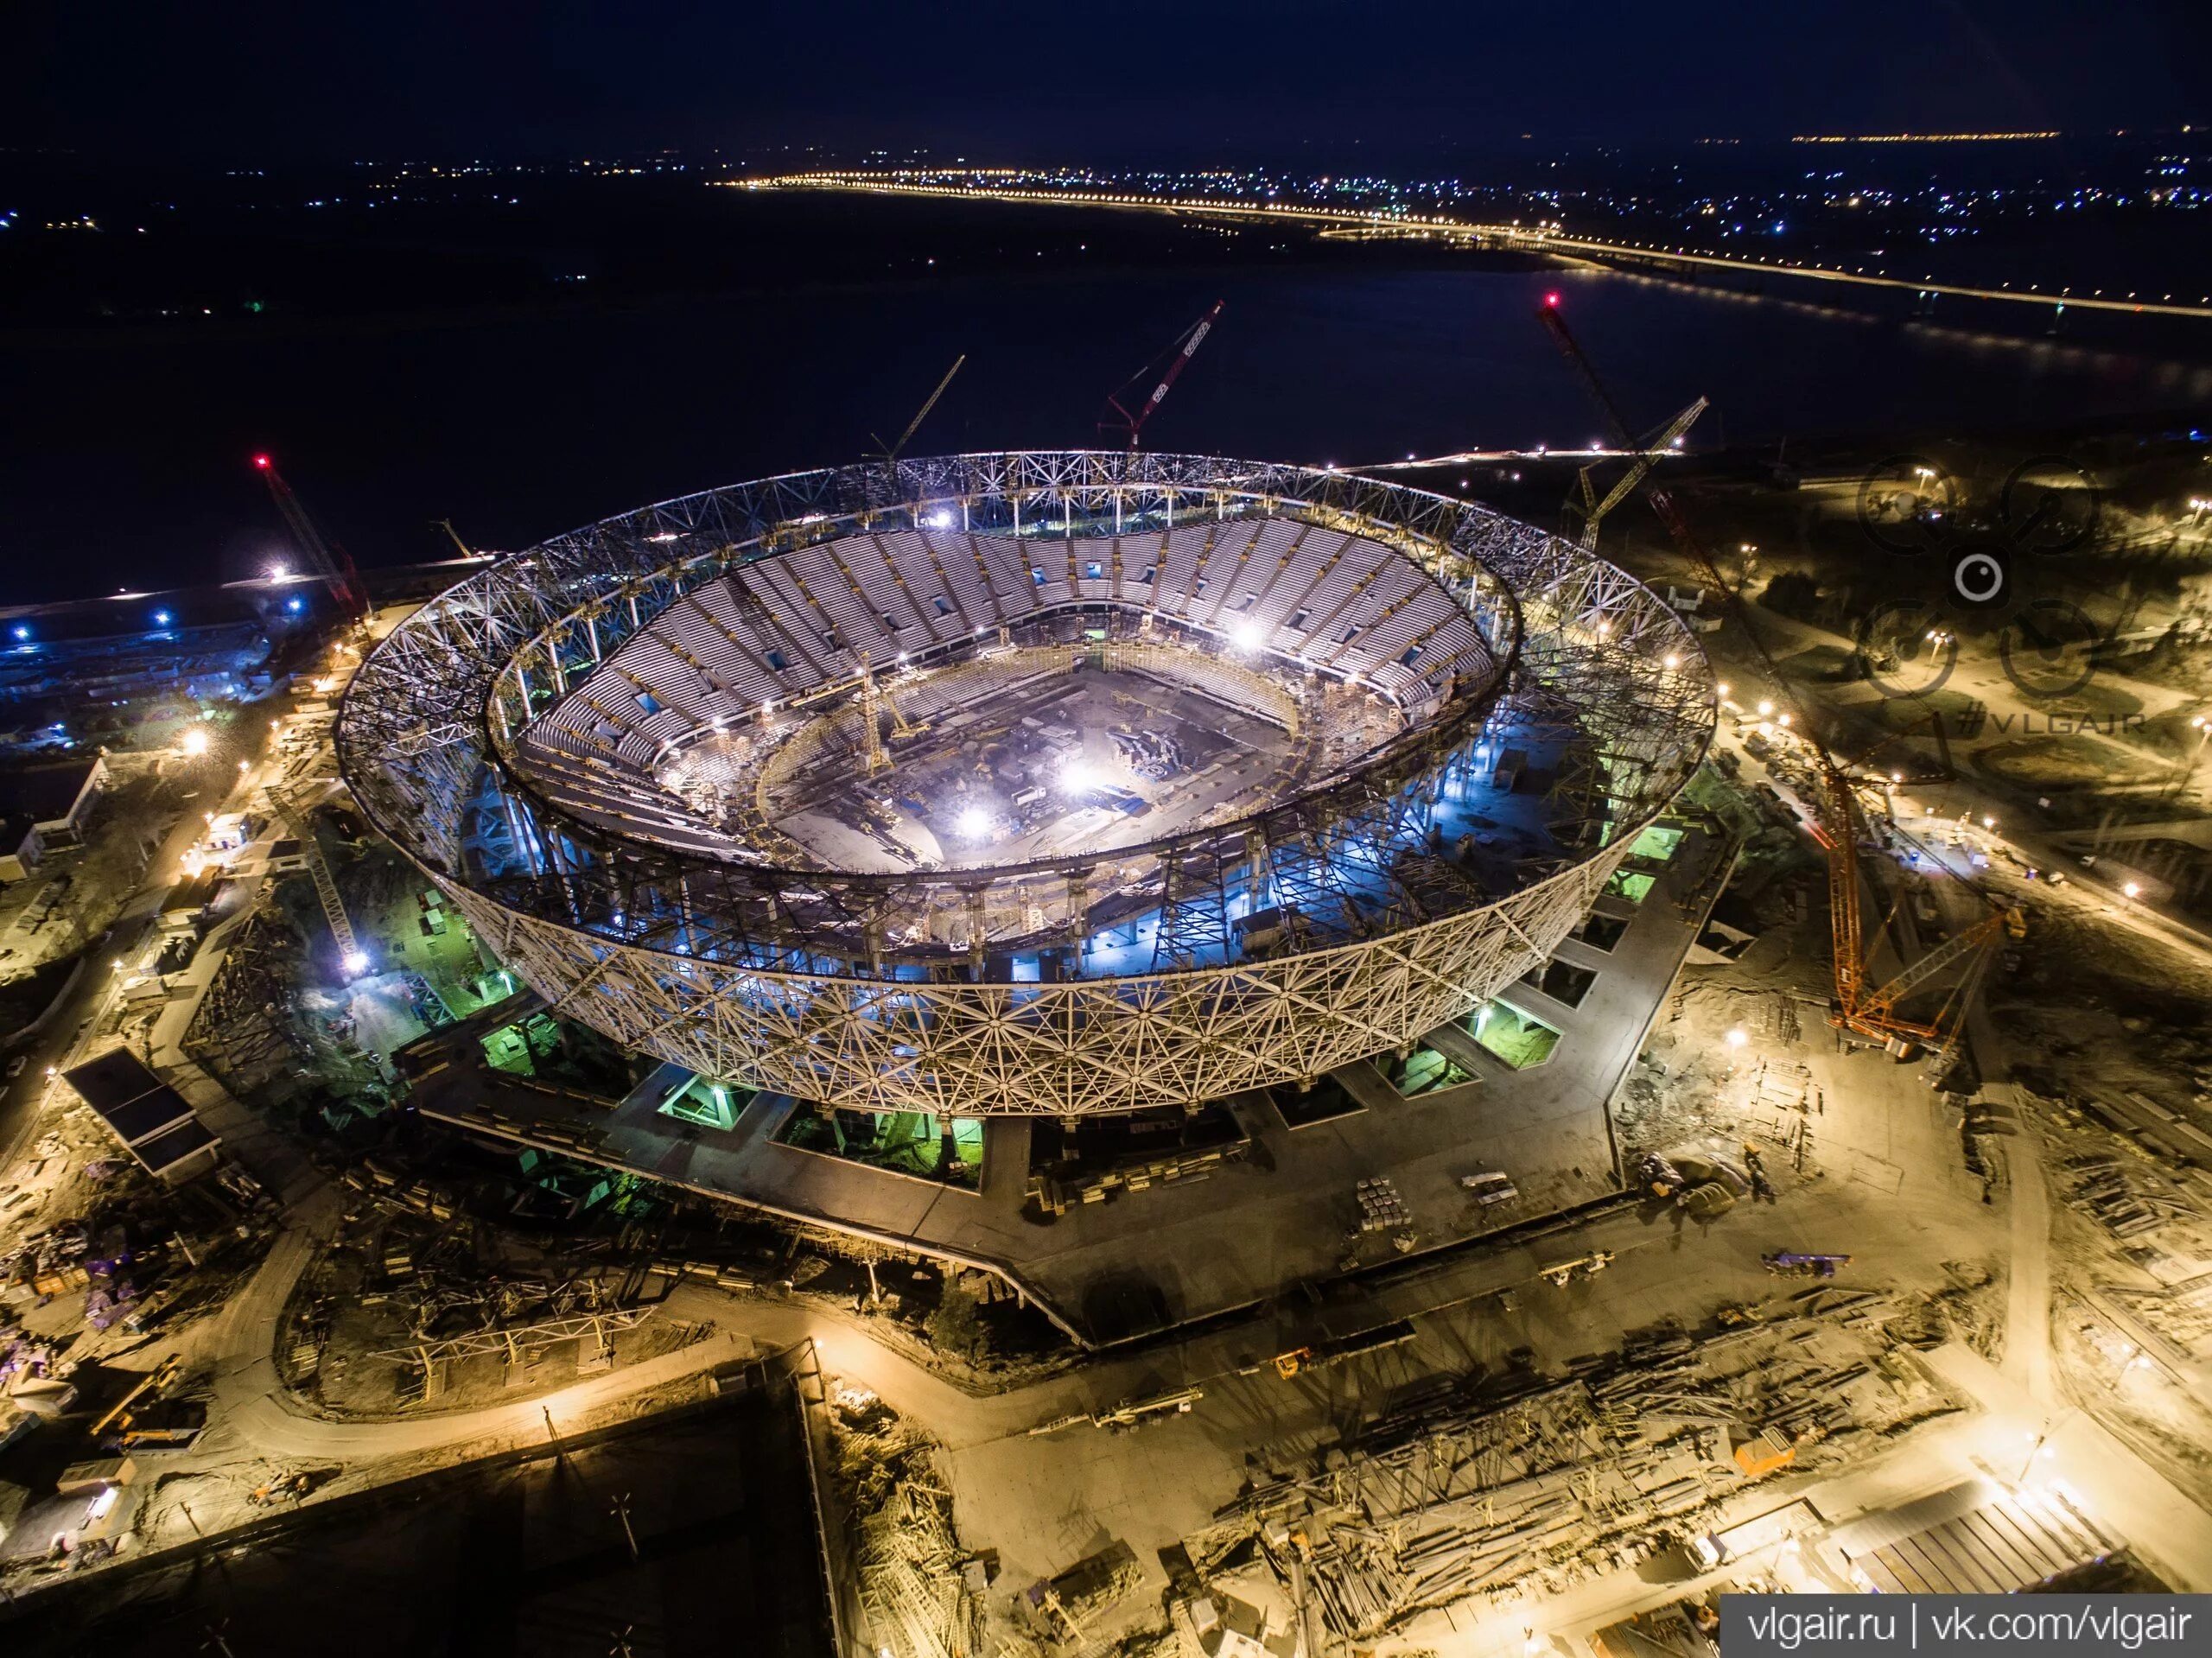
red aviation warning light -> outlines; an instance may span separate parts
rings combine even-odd
[[[353,562],[342,547],[324,540],[267,454],[260,452],[252,457],[254,467],[262,474],[295,544],[314,577],[327,584],[341,613],[350,619],[358,619],[369,613],[364,588]]]

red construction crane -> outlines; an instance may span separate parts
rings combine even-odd
[[[1148,397],[1133,413],[1121,400],[1122,394],[1147,378],[1150,365],[1107,399],[1111,417],[1103,412],[1097,426],[1102,437],[1109,433],[1125,435],[1129,450],[1137,450],[1141,429],[1168,394],[1225,307],[1225,300],[1217,301],[1210,310],[1169,347],[1170,359],[1162,376]]]
[[[253,456],[253,465],[263,476],[295,544],[312,575],[328,585],[334,600],[348,619],[359,619],[369,613],[366,595],[354,564],[342,547],[325,541],[279,472],[270,454],[263,452]]]
[[[1832,1023],[1901,1054],[1920,1043],[1941,1047],[1953,1039],[1963,1008],[2003,933],[2022,928],[2019,911],[1999,903],[1970,882],[1966,883],[1993,913],[1935,948],[1884,981],[1876,982],[1869,970],[1862,916],[1859,846],[1872,838],[1855,790],[1862,783],[1888,780],[1855,778],[1837,761],[1800,707],[1795,727],[1813,750],[1822,778],[1815,835],[1826,855],[1829,887],[1834,992]],[[1761,660],[1775,694],[1796,702],[1788,683],[1761,640],[1745,605],[1663,488],[1654,481],[1646,498],[1678,549],[1693,562],[1726,600]],[[1612,398],[1560,314],[1559,294],[1550,293],[1539,308],[1538,317],[1583,378],[1620,447],[1638,448]],[[1955,966],[1964,968],[1934,1018],[1906,1019],[1897,1011],[1909,995],[1930,988]],[[1949,757],[1938,724],[1938,743]]]

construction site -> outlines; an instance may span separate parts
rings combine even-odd
[[[1135,449],[1025,452],[877,461],[709,490],[456,570],[435,598],[384,605],[264,464],[313,601],[328,621],[294,667],[108,759],[130,786],[87,831],[138,848],[143,873],[101,874],[104,972],[72,979],[17,1038],[9,1074],[0,1579],[25,1637],[129,1652],[286,1628],[290,1560],[342,1583],[425,1582],[419,1611],[378,1608],[376,1639],[447,1649],[707,1650],[742,1591],[766,1649],[861,1658],[1320,1658],[1522,1652],[1609,1658],[1717,1652],[1719,1594],[2212,1585],[2211,974],[2185,852],[2200,816],[2187,581],[2135,601],[2176,613],[2143,652],[2044,638],[2039,661],[2096,668],[2055,699],[2022,689],[1995,636],[1936,625],[1873,634],[1821,587],[1831,521],[1882,532],[1975,505],[1969,467],[1865,491],[1719,480],[1669,460],[1703,404],[1639,433],[1551,303],[1540,319],[1609,424],[1610,462],[1560,467],[1567,535],[1474,504],[1452,466],[1342,472]],[[1786,511],[1814,525],[1794,551],[1760,539]],[[1901,661],[1955,664],[1897,695]],[[1220,309],[1176,345],[1162,396]]]
[[[768,725],[708,740],[671,766],[677,793],[726,811],[751,797],[763,827],[824,866],[882,870],[970,866],[982,861],[1023,862],[1100,851],[1233,816],[1381,743],[1392,727],[1370,715],[1366,698],[1325,683],[1311,689],[1313,708],[1264,674],[1154,645],[1119,649],[1100,672],[1071,674],[1069,652],[1008,646],[1001,652],[941,674],[903,673],[884,682],[876,695],[879,721],[888,718],[891,745],[855,775],[849,764],[855,741],[834,742],[839,720],[828,715],[793,736]],[[873,847],[857,844],[854,824],[867,826]],[[1040,695],[1034,682],[1049,675],[1060,683]],[[901,710],[925,711],[918,725]]]

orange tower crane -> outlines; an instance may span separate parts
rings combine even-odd
[[[1998,903],[1971,881],[1965,883],[1993,913],[1926,953],[1886,980],[1877,981],[1869,968],[1863,921],[1859,850],[1862,840],[1872,840],[1856,791],[1861,783],[1887,780],[1855,778],[1839,763],[1800,708],[1798,728],[1814,752],[1821,776],[1816,835],[1825,853],[1829,889],[1834,974],[1833,1024],[1902,1056],[1920,1044],[1944,1047],[1955,1038],[1964,1007],[2005,931],[2021,931],[2020,912]],[[1795,698],[1758,635],[1746,606],[1663,487],[1653,482],[1646,498],[1675,544],[1723,595],[1754,647],[1777,695]],[[1566,322],[1554,293],[1547,295],[1537,315],[1586,384],[1620,447],[1638,449],[1612,397]],[[1961,969],[1940,1010],[1931,1018],[1909,1019],[1899,1011],[1908,997],[1932,987],[1953,969]]]

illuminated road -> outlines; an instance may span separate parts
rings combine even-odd
[[[1708,270],[1755,276],[1774,276],[1930,295],[2030,304],[2057,310],[2081,309],[2212,320],[2212,300],[2190,304],[2164,296],[2153,300],[2039,289],[2034,285],[1991,287],[1895,276],[1859,269],[1705,253],[1678,248],[1573,236],[1546,228],[1479,223],[1436,215],[1196,198],[1165,198],[1142,194],[943,181],[918,175],[856,171],[823,171],[728,182],[728,187],[829,190],[1157,212],[1204,217],[1307,224],[1328,232],[1447,241],[1621,262],[1658,270]],[[961,177],[979,180],[995,169],[979,169]]]

